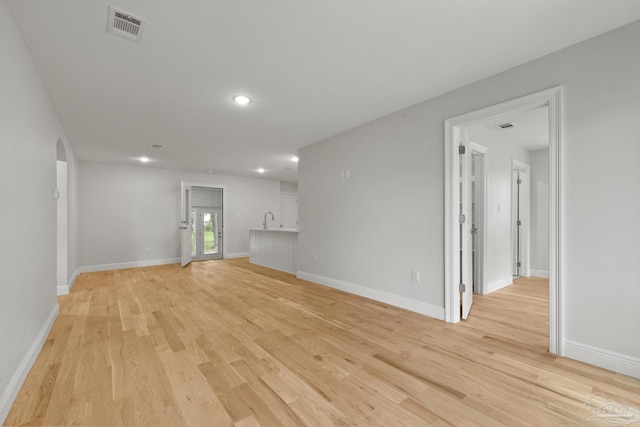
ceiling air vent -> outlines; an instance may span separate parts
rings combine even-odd
[[[507,129],[515,127],[513,123],[503,123],[505,124],[500,124],[496,126],[502,129]]]
[[[109,9],[108,25],[107,30],[109,32],[128,39],[139,42],[141,40],[146,21],[131,14],[110,6]]]

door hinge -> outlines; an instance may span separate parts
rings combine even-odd
[[[522,184],[522,181],[519,177],[517,180],[517,184]]]
[[[466,292],[466,285],[462,283],[460,283],[459,286],[459,292],[463,293]]]
[[[521,226],[522,225],[521,220],[518,220],[517,222],[517,226]]]
[[[517,262],[517,267],[521,267],[521,262]]]
[[[459,145],[459,154],[465,154],[466,148],[464,145]]]
[[[466,221],[465,215],[464,214],[460,214],[459,217],[459,222],[460,224],[464,224]]]

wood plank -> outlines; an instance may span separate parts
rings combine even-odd
[[[69,296],[59,297],[60,313],[5,422],[9,425],[99,425],[236,426],[325,425],[329,426],[488,425],[586,425],[593,412],[584,402],[612,400],[640,412],[640,380],[548,354],[548,282],[542,278],[522,279],[490,295],[476,295],[469,320],[455,325],[298,279],[292,275],[253,265],[245,259],[197,262],[183,268],[171,265],[80,274]]]

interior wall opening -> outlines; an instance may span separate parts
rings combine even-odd
[[[528,277],[532,274],[549,277],[549,347],[551,352],[562,354],[562,341],[560,287],[558,272],[560,243],[559,226],[559,201],[560,88],[558,87],[454,118],[445,121],[446,175],[445,189],[446,225],[445,248],[446,267],[445,288],[445,313],[447,321],[458,322],[462,316],[456,301],[465,300],[458,295],[467,292],[465,269],[473,271],[473,286],[478,292],[487,293],[513,283],[513,250],[520,251],[521,264],[518,274]],[[461,233],[472,233],[475,239],[481,231],[473,214],[476,207],[476,158],[472,157],[467,166],[458,158],[472,142],[487,147],[486,225],[484,229],[487,245],[486,249],[479,247],[476,241],[468,248],[470,256],[466,256],[457,243],[465,240]],[[520,179],[526,176],[527,184],[521,191],[529,196],[527,185],[531,184],[531,206],[523,208],[520,218],[522,228],[519,240],[512,227],[513,209],[512,199],[515,189],[512,182],[515,165],[520,173]],[[461,226],[467,211],[459,208],[464,185],[450,185],[465,176],[469,178],[469,192],[473,195],[468,198],[473,218],[467,230]],[[509,126],[511,130],[519,128],[528,139],[515,144],[514,133],[507,137],[501,124],[515,122],[517,118],[519,125]],[[474,286],[483,282],[476,274],[484,269],[486,276],[485,286]],[[457,170],[461,167],[474,168],[474,173]],[[498,142],[504,143],[506,150],[499,150]],[[523,168],[533,161],[531,170]],[[539,141],[537,147],[533,141],[536,135]],[[464,259],[470,260],[465,268]]]
[[[58,294],[65,294],[68,290],[68,202],[68,195],[67,160],[66,151],[62,140],[58,139],[56,143],[56,187],[55,191],[56,203],[56,243],[57,247],[56,252],[56,282]]]

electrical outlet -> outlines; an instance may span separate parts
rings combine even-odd
[[[152,251],[152,247],[150,246],[146,246],[146,249],[145,249],[147,253],[150,253]]]
[[[413,270],[411,271],[412,275],[412,281],[415,282],[420,282],[420,272],[417,270]]]
[[[317,254],[313,254],[313,261],[316,262],[318,261],[318,257]]]

